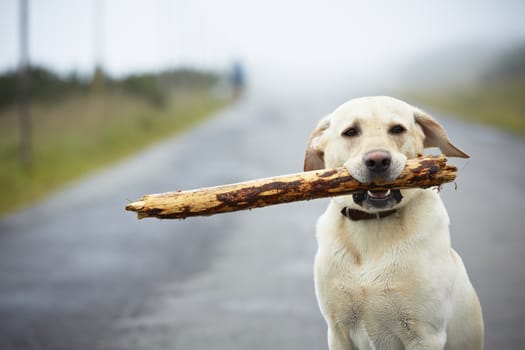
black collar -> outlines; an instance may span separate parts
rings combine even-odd
[[[355,209],[347,208],[349,207],[344,207],[341,212],[342,215],[353,221],[367,220],[374,219],[381,219],[392,215],[398,212],[397,210],[393,209],[394,210],[385,211],[374,213],[369,213]]]

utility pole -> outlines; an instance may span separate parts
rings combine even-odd
[[[104,0],[93,0],[92,4],[93,6],[93,46],[95,65],[92,81],[92,91],[96,93],[103,93],[104,91],[105,80],[103,67],[104,45],[105,23],[105,5]]]
[[[18,108],[20,139],[20,155],[21,165],[26,172],[31,171],[33,164],[33,157],[32,126],[29,105],[29,53],[29,37],[28,18],[29,0],[19,0],[19,26],[20,34],[19,38],[20,50],[20,54],[18,72]]]

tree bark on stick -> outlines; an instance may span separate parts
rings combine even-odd
[[[396,180],[389,182],[377,182],[369,184],[364,184],[354,179],[344,167],[305,172],[249,181],[240,183],[192,190],[145,195],[140,200],[127,205],[126,210],[137,212],[138,218],[155,217],[163,219],[183,219],[194,216],[204,216],[249,209],[278,204],[344,195],[363,190],[378,190],[434,187],[455,180],[457,170],[455,166],[447,165],[447,159],[443,156],[427,156],[408,160],[404,169]]]

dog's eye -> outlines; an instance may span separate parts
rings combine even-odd
[[[406,130],[406,128],[401,125],[396,125],[392,127],[391,127],[389,131],[390,134],[397,135],[404,133]]]
[[[350,127],[342,133],[342,136],[350,137],[354,137],[359,135],[360,132],[358,128],[356,127]]]

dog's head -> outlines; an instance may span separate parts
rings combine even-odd
[[[407,159],[414,158],[423,153],[423,149],[429,147],[438,147],[446,156],[468,158],[466,154],[451,143],[443,127],[429,115],[417,108],[397,99],[382,97],[367,97],[350,100],[322,119],[312,133],[307,146],[304,167],[305,171],[345,166],[355,179],[363,183],[369,183],[379,180],[393,180],[399,176],[405,165]],[[344,206],[364,209],[372,212],[391,209],[400,205],[403,197],[408,200],[415,190],[367,191],[348,196],[338,197]]]

